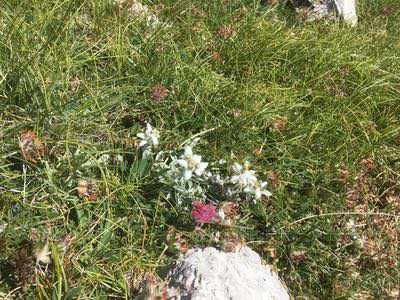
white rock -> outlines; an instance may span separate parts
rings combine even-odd
[[[356,0],[308,0],[308,6],[310,6],[310,11],[307,20],[312,21],[324,18],[330,19],[337,13],[338,17],[342,18],[344,22],[345,22],[353,26],[357,25],[358,19],[356,11]]]
[[[345,22],[353,26],[357,25],[358,19],[356,11],[356,0],[334,0],[339,16],[342,17]]]
[[[203,249],[195,249],[189,250],[185,256],[178,260],[175,267],[169,272],[167,280],[169,280],[168,291],[169,299],[180,300],[222,300],[226,299],[235,300],[289,300],[290,298],[286,289],[276,274],[272,271],[270,267],[262,264],[262,260],[258,254],[247,247],[243,247],[235,252],[223,252],[211,247]]]
[[[131,18],[136,18],[143,19],[147,21],[147,26],[153,27],[158,25],[161,23],[160,22],[157,16],[149,10],[148,6],[147,6],[136,0],[115,0],[115,4],[117,4],[121,9],[126,8],[130,14]]]

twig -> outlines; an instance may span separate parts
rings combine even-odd
[[[302,218],[295,221],[289,224],[288,226],[291,226],[302,222],[310,219],[328,216],[347,215],[362,215],[375,216],[388,217],[397,219],[400,218],[400,215],[386,213],[370,212],[364,212],[366,213],[358,212],[337,212],[333,213],[326,213],[317,215],[313,215]]]
[[[213,131],[219,127],[215,127],[213,128],[207,129],[196,134],[187,139],[179,146],[180,148],[184,145],[190,141],[195,139],[196,138],[209,132]]]

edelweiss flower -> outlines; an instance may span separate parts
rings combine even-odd
[[[159,139],[160,135],[158,130],[157,129],[153,129],[151,125],[148,123],[147,122],[146,131],[144,132],[139,133],[138,132],[137,137],[141,139],[140,144],[139,142],[139,147],[157,147],[159,143]]]
[[[267,182],[262,182],[255,187],[253,192],[256,200],[260,199],[263,195],[264,196],[268,197],[272,195],[268,190],[264,189],[267,185]]]
[[[102,155],[98,158],[98,162],[101,164],[106,164],[108,163],[110,159],[110,155],[108,154],[104,154]]]
[[[247,189],[251,188],[255,186],[257,182],[257,178],[255,175],[255,171],[253,170],[249,170],[249,164],[246,162],[244,167],[236,162],[233,166],[233,170],[236,175],[235,175],[231,177],[231,181],[233,184],[237,184],[243,189]]]
[[[243,171],[243,166],[238,163],[235,162],[232,167],[232,168],[235,174],[236,173],[241,173],[242,169]]]
[[[250,166],[248,162],[245,162],[244,166],[237,163],[234,164],[232,168],[235,174],[235,175],[231,177],[231,182],[238,185],[240,189],[245,193],[251,194],[254,196],[254,200],[259,200],[263,195],[268,197],[272,194],[264,188],[267,186],[267,182],[259,182],[257,178],[254,170],[250,170]]]
[[[181,157],[181,158],[177,160],[177,164],[181,167],[183,168],[183,178],[184,176],[185,180],[189,180],[192,176],[194,172],[197,176],[201,176],[204,172],[208,165],[208,163],[200,161],[202,160],[202,159],[200,155],[193,154],[192,147],[188,145],[188,146],[185,147],[184,153]]]

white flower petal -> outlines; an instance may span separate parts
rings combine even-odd
[[[185,171],[184,169],[183,177],[186,181],[187,180],[191,179],[192,175],[192,171],[187,169]]]
[[[240,166],[240,164],[235,162],[232,167],[233,171],[233,172],[238,173],[240,173],[241,172],[243,168],[241,164]]]
[[[146,125],[146,132],[149,136],[151,134],[153,129],[152,130],[152,126],[148,123]]]
[[[143,146],[147,145],[147,141],[146,140],[142,140],[139,144],[139,147],[143,147]]]
[[[204,172],[208,165],[208,163],[202,162],[200,163],[199,164],[196,170],[195,171],[196,175],[201,176]]]
[[[225,214],[222,208],[219,208],[218,211],[218,215],[221,221],[224,221],[225,219]]]
[[[188,168],[188,162],[186,160],[182,159],[179,159],[176,161],[179,166],[186,169]]]
[[[209,171],[205,173],[205,177],[210,178],[214,177],[213,176],[213,174]]]
[[[261,190],[262,189],[268,185],[268,183],[266,182],[261,182],[260,185]]]
[[[237,175],[231,177],[231,182],[235,184],[239,182],[239,178],[241,178]]]
[[[192,162],[195,166],[201,163],[201,156],[199,155],[193,155],[191,159]]]
[[[192,157],[193,155],[193,151],[191,146],[187,145],[188,146],[185,146],[184,152],[184,156],[187,157]]]
[[[266,190],[264,192],[263,190],[263,195],[267,196],[265,197],[269,197],[273,194],[272,193]]]
[[[151,139],[153,146],[158,146],[158,138],[157,137],[153,135],[152,137],[151,135]]]

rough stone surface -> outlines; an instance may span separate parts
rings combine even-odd
[[[157,16],[152,12],[150,10],[147,6],[136,0],[115,0],[115,2],[120,8],[121,9],[126,9],[129,13],[131,18],[136,19],[142,19],[147,21],[147,26],[153,27],[160,24],[160,22]]]
[[[356,0],[307,0],[306,2],[302,1],[295,2],[296,5],[297,3],[300,7],[305,5],[311,6],[310,11],[308,18],[309,21],[325,18],[332,18],[335,14],[342,19],[346,23],[352,26],[357,25],[358,19],[356,11]]]
[[[337,11],[340,17],[342,17],[345,22],[353,26],[357,25],[358,19],[356,11],[356,0],[335,0],[335,3]]]
[[[262,260],[258,254],[247,247],[241,247],[237,252],[223,252],[211,247],[203,249],[195,249],[189,250],[185,256],[178,260],[175,266],[169,273],[167,279],[169,280],[168,291],[169,299],[182,300],[222,300],[226,299],[235,300],[257,300],[261,299],[268,300],[289,300],[290,298],[286,289],[277,276],[268,266],[262,264]]]

